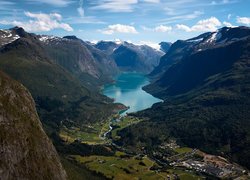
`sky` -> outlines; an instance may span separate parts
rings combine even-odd
[[[53,35],[62,37],[68,35],[75,35],[81,39],[93,42],[101,40],[114,40],[118,39],[139,44],[155,45],[162,41],[173,42],[179,39],[187,39],[209,31],[215,31],[219,28],[226,26],[232,27],[237,26],[250,26],[250,0],[0,0],[0,29],[10,28],[14,26],[18,26],[23,27],[26,31],[41,34]]]

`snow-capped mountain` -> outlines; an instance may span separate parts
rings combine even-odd
[[[15,31],[11,30],[0,30],[0,47],[4,45],[8,44],[20,38],[20,37]]]

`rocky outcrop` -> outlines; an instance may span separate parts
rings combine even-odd
[[[35,109],[35,104],[28,90],[22,85],[11,79],[1,72],[0,73],[0,158],[0,179],[6,180],[7,179],[56,179],[61,180],[66,179],[66,174],[61,164],[56,151],[51,142],[44,132]]]

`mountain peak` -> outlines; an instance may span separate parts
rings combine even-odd
[[[170,48],[172,44],[173,43],[167,42],[161,42],[159,43],[160,47],[160,50],[166,53],[167,53]]]
[[[28,34],[22,27],[14,26],[16,27],[9,29],[13,32],[14,32],[21,37],[27,37],[28,35]]]
[[[79,38],[78,38],[74,35],[70,35],[72,36],[65,36],[62,38],[73,40],[79,40]]]

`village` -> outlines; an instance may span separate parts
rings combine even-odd
[[[203,174],[214,176],[219,178],[228,179],[228,178],[233,179],[239,178],[240,179],[249,179],[250,177],[250,173],[245,169],[237,164],[233,163],[232,163],[228,160],[220,156],[212,155],[203,152],[197,149],[193,149],[189,148],[181,147],[173,140],[168,143],[162,144],[160,147],[161,150],[164,150],[168,152],[170,149],[176,152],[176,154],[171,156],[167,155],[167,156],[162,153],[158,151],[153,153],[155,159],[163,165],[167,164],[173,167],[178,168],[183,168]]]

